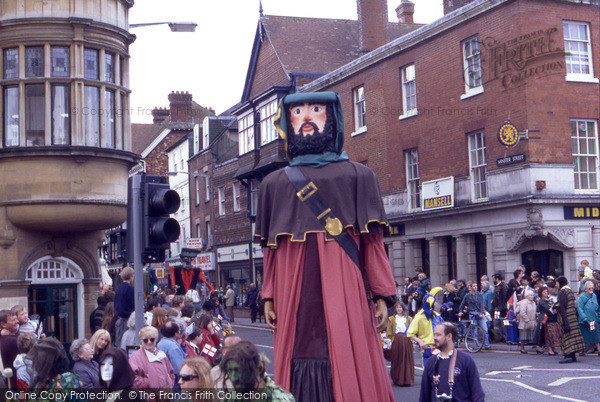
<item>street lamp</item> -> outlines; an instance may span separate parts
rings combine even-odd
[[[195,32],[196,28],[198,24],[194,22],[153,22],[151,23],[142,23],[130,24],[128,28],[134,28],[150,26],[159,25],[169,25],[172,32]]]

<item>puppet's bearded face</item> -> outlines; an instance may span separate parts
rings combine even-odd
[[[308,103],[294,104],[288,108],[289,118],[288,152],[292,158],[299,155],[316,154],[321,154],[326,151],[331,151],[334,149],[335,137],[334,139],[333,124],[330,109],[326,104]]]

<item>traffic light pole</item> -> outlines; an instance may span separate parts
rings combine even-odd
[[[131,208],[132,216],[132,227],[127,229],[132,231],[127,234],[132,236],[133,251],[134,273],[135,311],[135,330],[137,334],[144,325],[144,303],[143,280],[142,247],[143,236],[142,229],[142,196],[141,192],[142,182],[142,173],[138,173],[132,177],[132,204]]]

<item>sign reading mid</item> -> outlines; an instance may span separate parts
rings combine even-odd
[[[454,177],[452,176],[422,183],[422,211],[449,208],[454,207]]]

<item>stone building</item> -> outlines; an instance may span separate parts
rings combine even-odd
[[[127,179],[129,170],[137,161],[137,155],[131,152],[131,137],[129,117],[129,46],[136,37],[128,32],[128,15],[133,0],[59,0],[47,2],[28,0],[13,1],[1,0],[0,5],[1,90],[0,109],[0,266],[1,308],[9,308],[16,304],[27,306],[31,317],[42,320],[46,333],[67,342],[86,335],[87,321],[99,291],[98,247],[104,238],[104,230],[121,224],[126,218]]]

